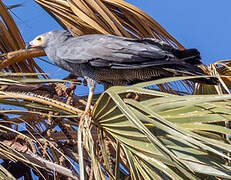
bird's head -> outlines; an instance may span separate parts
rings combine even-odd
[[[40,35],[35,38],[31,41],[29,43],[29,47],[34,48],[43,48],[43,49],[49,46],[51,46],[64,41],[70,37],[73,37],[71,33],[67,31],[55,30],[57,31],[51,31]]]
[[[44,34],[40,35],[35,38],[31,41],[29,43],[29,47],[34,48],[40,47],[43,48],[46,46],[46,38]]]

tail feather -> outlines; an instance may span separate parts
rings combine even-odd
[[[176,49],[173,53],[174,55],[180,59],[186,58],[191,56],[195,56],[199,55],[200,57],[200,52],[196,49],[192,49],[180,50]]]
[[[173,53],[177,58],[182,60],[192,65],[197,65],[202,64],[201,60],[200,53],[197,49],[187,49],[185,50],[175,50]]]

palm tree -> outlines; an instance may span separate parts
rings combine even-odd
[[[19,30],[5,5],[0,1],[0,51],[0,67],[2,71],[0,75],[0,102],[2,106],[0,110],[0,153],[1,157],[0,176],[4,179],[14,179],[22,177],[32,180],[35,175],[43,179],[107,179],[231,179],[230,156],[231,147],[229,137],[231,133],[229,122],[231,117],[230,88],[230,61],[221,61],[204,68],[208,73],[219,77],[220,85],[214,86],[197,84],[183,80],[190,77],[177,77],[146,82],[127,87],[113,87],[99,95],[95,95],[95,103],[90,117],[79,119],[86,103],[86,97],[79,97],[75,95],[75,86],[84,83],[73,79],[72,81],[52,79],[36,64],[33,58],[46,55],[42,50],[25,50],[25,44]],[[149,16],[137,8],[121,0],[35,0],[46,11],[64,28],[70,29],[76,36],[84,34],[96,33],[113,34],[135,38],[140,37],[152,37],[164,40],[175,47],[183,49],[183,46],[170,35],[155,21]],[[139,102],[135,99],[139,93]]]

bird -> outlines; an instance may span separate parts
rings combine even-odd
[[[42,48],[50,60],[55,64],[65,70],[68,71],[77,76],[82,77],[86,80],[89,88],[89,93],[86,107],[85,108],[85,114],[89,113],[94,92],[97,83],[104,85],[105,88],[118,85],[130,85],[142,82],[166,77],[183,76],[200,76],[205,74],[199,65],[202,65],[200,53],[197,49],[190,49],[180,50],[171,46],[166,42],[158,39],[150,38],[136,39],[112,35],[94,34],[83,35],[77,37],[73,36],[71,32],[66,30],[55,30],[53,31],[47,32],[36,37],[31,41],[29,43],[30,48]],[[214,77],[193,79],[197,82],[213,85],[217,83]]]

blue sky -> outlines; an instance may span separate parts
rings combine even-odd
[[[206,64],[212,63],[218,60],[231,59],[230,34],[231,25],[230,14],[231,0],[225,0],[220,1],[210,0],[196,0],[192,1],[178,0],[164,0],[160,1],[154,0],[127,0],[127,2],[131,3],[144,11],[152,17],[158,22],[174,37],[187,48],[197,48],[201,53],[202,57],[202,61]],[[11,10],[17,15],[13,16],[23,35],[24,39],[28,42],[39,34],[56,29],[61,29],[52,18],[48,15],[32,0],[22,0],[25,6]],[[52,72],[55,78],[64,77],[64,72],[52,66],[51,67],[41,62],[41,66],[47,72]],[[10,5],[16,1],[3,0],[5,3]]]

